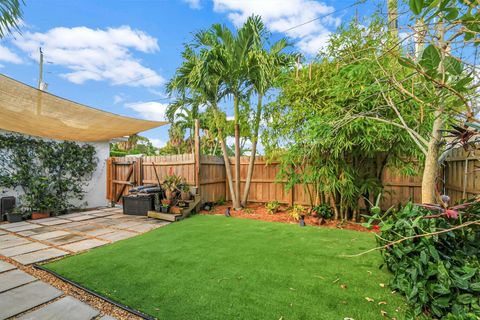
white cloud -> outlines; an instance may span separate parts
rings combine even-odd
[[[195,9],[201,9],[201,7],[200,0],[184,0],[182,1],[188,4],[190,8]]]
[[[149,138],[150,141],[154,147],[161,148],[165,146],[166,144],[166,142],[160,139],[154,138]]]
[[[328,17],[320,18],[322,16],[334,12],[335,8],[314,0],[214,0],[214,11],[227,13],[228,18],[238,27],[252,14],[260,15],[268,28],[273,32],[283,32],[289,37],[298,41],[298,46],[305,54],[316,54],[320,48],[325,45],[331,32],[328,27],[337,27],[340,23],[340,19],[329,16]],[[319,19],[303,25],[301,24],[317,18]]]
[[[18,64],[22,63],[22,59],[16,54],[8,48],[0,45],[0,61],[8,62],[11,63]]]
[[[159,50],[157,39],[140,30],[132,29],[128,26],[122,26],[117,28],[93,29],[84,26],[71,28],[59,27],[51,29],[44,33],[36,32],[26,32],[12,42],[28,54],[33,59],[38,60],[38,48],[42,47],[46,61],[65,67],[71,71],[62,75],[71,82],[80,84],[88,80],[107,81],[114,85],[144,86],[148,87],[161,85],[166,81],[153,70],[142,65],[140,60],[133,57],[132,52],[134,50],[145,53],[153,53]]]
[[[123,94],[118,94],[113,97],[114,102],[112,103],[117,104],[124,102],[125,100],[125,98]]]
[[[125,107],[135,111],[143,118],[147,120],[162,121],[166,121],[166,111],[169,104],[165,104],[157,102],[144,102],[140,101],[138,102],[125,104]]]

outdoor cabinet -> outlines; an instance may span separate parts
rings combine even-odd
[[[143,194],[141,195],[131,195],[123,196],[123,213],[129,215],[136,215],[147,216],[148,211],[153,210],[154,206],[154,194]]]

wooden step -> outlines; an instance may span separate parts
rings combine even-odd
[[[147,216],[151,218],[159,219],[173,222],[178,221],[189,216],[192,210],[194,210],[196,206],[200,203],[201,199],[200,195],[196,194],[193,200],[188,200],[189,206],[184,208],[180,208],[181,210],[181,214],[164,213],[153,211],[148,211]]]
[[[181,219],[182,219],[182,214],[176,214],[164,213],[153,211],[148,211],[147,216],[151,218],[159,219],[173,222],[177,221]]]

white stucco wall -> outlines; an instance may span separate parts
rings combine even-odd
[[[101,142],[87,143],[95,147],[97,160],[97,167],[93,173],[90,180],[84,189],[86,191],[85,198],[81,201],[71,201],[72,204],[79,208],[85,208],[83,207],[91,208],[108,205],[108,201],[106,199],[106,161],[109,156],[109,141],[105,141]],[[0,197],[9,196],[15,196],[18,202],[18,196],[22,194],[21,189],[5,189],[0,187]],[[13,133],[0,130],[0,134],[13,134]],[[39,139],[53,141],[49,139],[34,137]],[[81,144],[88,144],[86,143],[78,142]],[[85,202],[87,202],[86,207]]]

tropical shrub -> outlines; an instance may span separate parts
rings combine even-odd
[[[441,206],[426,205],[425,207],[414,205],[410,203],[397,212],[377,213],[372,216],[369,223],[379,222],[381,232],[377,238],[386,267],[394,274],[390,284],[392,288],[404,294],[410,309],[407,314],[407,318],[415,318],[423,313],[433,318],[458,319],[477,319],[480,315],[480,203],[475,203],[469,206],[447,207],[446,202]]]
[[[28,212],[37,211],[51,211],[57,213],[61,213],[70,208],[74,207],[73,201],[83,200],[85,193],[84,187],[88,182],[96,167],[97,161],[95,148],[87,144],[80,145],[74,142],[64,142],[48,141],[17,135],[0,135],[0,188],[7,189],[20,189],[23,193],[20,197],[20,204],[23,210]]]
[[[333,213],[331,208],[329,205],[325,204],[321,204],[312,208],[312,210],[318,217],[327,220],[325,219],[330,219],[333,217]]]
[[[306,209],[304,206],[295,204],[292,209],[292,210],[289,211],[289,215],[296,220],[299,220],[302,215],[305,215],[306,211]]]
[[[271,214],[277,213],[278,210],[280,206],[280,203],[277,201],[272,201],[265,204],[265,207],[268,213]]]

